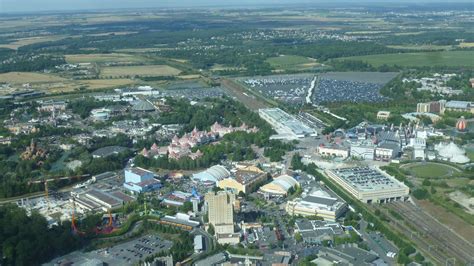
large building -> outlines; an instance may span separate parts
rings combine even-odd
[[[445,101],[431,101],[433,102],[422,103],[418,103],[416,112],[419,113],[444,113],[445,103]]]
[[[404,201],[408,199],[409,189],[406,185],[387,174],[377,169],[366,167],[356,167],[354,168],[344,168],[329,170],[325,171],[328,177],[342,187],[357,199],[365,203],[383,203],[395,201]]]
[[[286,212],[291,215],[312,216],[316,216],[321,217],[325,220],[334,221],[344,213],[347,207],[346,203],[335,195],[330,195],[330,193],[321,189],[317,189],[309,194],[291,201],[288,201],[286,207]]]
[[[80,193],[72,193],[73,199],[78,207],[79,207],[86,211],[105,211],[119,207],[121,207],[123,203],[128,202],[134,199],[120,191],[107,192],[97,189],[91,189]]]
[[[374,160],[376,146],[370,141],[366,141],[354,144],[351,145],[350,152],[351,157],[352,157],[365,160]]]
[[[223,244],[226,243],[232,243],[239,242],[239,235],[234,233],[234,212],[235,194],[223,191],[216,192],[210,192],[205,195],[205,199],[206,207],[208,211],[208,217],[209,223],[213,226],[219,243]]]
[[[465,112],[469,112],[474,113],[474,104],[473,102],[461,101],[447,101],[445,107],[445,111],[450,111]]]
[[[194,174],[193,173],[192,179],[197,182],[200,182],[206,184],[213,185],[217,185],[217,181],[218,182],[229,177],[231,173],[223,166],[219,165],[216,165],[211,167],[204,171]]]
[[[278,108],[268,108],[264,109],[259,109],[259,113],[260,117],[269,123],[279,134],[274,138],[289,139],[294,139],[301,138],[309,136],[316,136],[317,132],[291,115]]]
[[[125,178],[124,187],[132,192],[140,193],[143,192],[147,192],[152,191],[161,187],[160,181],[154,178],[154,173],[145,169],[138,167],[130,168],[125,169]]]
[[[218,181],[218,186],[224,189],[229,190],[237,194],[240,192],[246,193],[250,193],[256,190],[258,185],[267,180],[267,174],[259,169],[255,168],[251,170],[249,169],[239,169],[232,175],[234,176],[226,178],[222,180]]]
[[[334,145],[336,144],[330,145],[325,145],[321,144],[317,149],[317,152],[322,156],[339,157],[344,159],[348,157],[349,157],[349,149],[350,148],[339,145]]]
[[[168,225],[180,228],[186,230],[190,231],[199,226],[201,224],[197,221],[191,220],[189,215],[182,213],[177,213],[175,216],[171,216],[167,215],[161,218],[159,222],[162,224]]]
[[[286,196],[288,192],[291,188],[296,188],[294,187],[299,186],[299,183],[292,177],[288,175],[282,175],[273,179],[273,181],[261,187],[260,186],[259,192],[269,196]]]

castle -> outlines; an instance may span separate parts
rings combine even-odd
[[[204,154],[199,150],[192,152],[192,148],[201,145],[213,142],[227,134],[239,131],[250,133],[253,133],[258,131],[257,127],[250,128],[244,123],[238,127],[227,127],[223,126],[216,121],[210,128],[210,131],[199,131],[196,127],[189,133],[184,134],[180,139],[176,134],[172,139],[170,145],[166,147],[159,147],[154,143],[148,151],[145,147],[141,154],[146,157],[153,157],[168,154],[169,158],[175,159],[179,159],[184,157],[188,157],[194,160],[201,157]]]

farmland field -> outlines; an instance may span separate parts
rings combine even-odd
[[[67,62],[71,64],[84,63],[114,63],[118,62],[122,63],[129,62],[131,63],[146,62],[146,59],[142,57],[133,55],[118,53],[112,53],[110,54],[89,54],[67,55],[65,57]]]
[[[54,75],[38,73],[30,72],[9,72],[7,73],[0,74],[0,82],[5,82],[15,84],[34,83],[57,82],[61,82],[66,80],[62,78]]]
[[[301,69],[310,68],[319,65],[316,61],[315,59],[305,57],[301,56],[287,55],[283,55],[281,56],[268,58],[266,61],[273,67],[277,69],[290,70],[297,70]]]
[[[56,41],[65,38],[65,36],[40,36],[38,37],[34,37],[17,39],[13,42],[6,44],[0,44],[0,48],[6,48],[15,50],[23,46],[38,43],[52,41]]]
[[[390,65],[396,65],[404,67],[413,67],[436,66],[461,67],[461,66],[474,67],[474,51],[442,51],[440,52],[421,52],[415,53],[393,54],[386,54],[362,56],[345,57],[339,59],[352,60],[359,60],[367,62],[373,66]]]
[[[181,71],[175,68],[165,65],[144,65],[142,66],[131,66],[109,67],[104,67],[101,71],[101,76],[111,77],[122,76],[173,76],[178,75]]]

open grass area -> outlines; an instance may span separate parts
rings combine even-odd
[[[54,75],[48,74],[29,72],[9,72],[7,73],[0,74],[0,82],[3,82],[15,84],[36,83],[57,82],[61,82],[67,80],[65,79]]]
[[[474,162],[474,149],[466,149],[466,156],[472,161],[470,162]]]
[[[101,69],[101,76],[106,77],[134,76],[172,76],[179,75],[181,71],[175,68],[165,65],[144,65],[142,66],[131,66],[109,67],[105,67]]]
[[[80,83],[86,86],[90,89],[100,89],[113,87],[122,86],[133,84],[136,82],[130,79],[97,79],[95,80],[84,80]]]
[[[409,167],[408,169],[411,173],[417,177],[422,178],[437,178],[444,177],[448,175],[453,172],[453,171],[452,167],[440,164],[434,163],[420,163]]]
[[[67,62],[71,64],[84,63],[128,63],[126,62],[133,63],[147,62],[146,58],[140,56],[120,53],[113,53],[109,54],[88,54],[66,55],[65,57]]]
[[[420,52],[414,53],[392,54],[369,55],[365,56],[357,56],[340,58],[340,59],[351,60],[359,60],[364,61],[374,66],[389,65],[396,65],[404,67],[446,66],[449,67],[474,67],[474,51],[442,51],[438,52]]]
[[[266,61],[274,68],[278,69],[287,70],[299,70],[306,69],[319,65],[316,61],[315,59],[305,57],[301,56],[287,55],[280,55],[282,56],[268,58]]]

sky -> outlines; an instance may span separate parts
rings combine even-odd
[[[356,3],[365,2],[382,2],[375,0],[288,0],[0,0],[0,12],[25,12],[48,11],[83,10],[126,8],[130,8],[165,7],[169,8],[178,7],[178,8],[189,7],[225,6],[225,5],[242,7],[254,5],[268,5],[281,4],[304,3],[310,3],[315,4],[319,2],[333,3],[338,2],[352,2]],[[424,2],[448,2],[440,0],[421,0]],[[474,0],[458,0],[455,2],[469,2]],[[397,0],[400,2],[414,2],[409,0]],[[387,1],[392,3],[397,1]],[[419,0],[415,2],[421,2]]]

